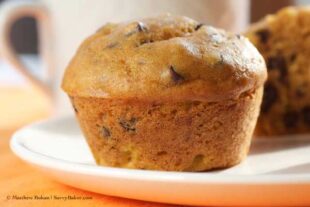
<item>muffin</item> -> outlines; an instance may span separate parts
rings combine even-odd
[[[267,74],[264,60],[256,49],[246,38],[201,24],[187,17],[165,15],[126,23],[105,25],[81,45],[65,72],[62,87],[69,96],[84,134],[98,165],[128,168],[173,171],[203,171],[218,168],[226,168],[237,164],[246,157],[258,115],[261,102],[264,82]]]
[[[258,49],[265,59],[268,71],[268,79],[265,85],[265,88],[261,111],[255,133],[258,135],[264,135],[272,137],[277,137],[274,135],[310,133],[310,7],[306,8],[301,8],[289,7],[278,12],[277,14],[268,16],[251,27],[247,35],[252,42]]]

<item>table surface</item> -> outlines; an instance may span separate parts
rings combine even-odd
[[[33,88],[27,87],[0,86],[0,164],[0,206],[21,207],[19,206],[27,207],[42,206],[46,207],[65,206],[93,206],[91,207],[102,206],[120,207],[127,206],[140,207],[153,206],[157,207],[166,206],[173,206],[166,204],[160,204],[101,195],[81,190],[61,184],[51,179],[22,161],[13,154],[9,147],[9,141],[10,137],[14,131],[23,125],[48,116],[49,115],[50,105],[45,97]],[[66,196],[77,197],[89,197],[84,200],[73,199],[64,201],[55,199],[54,196],[62,197]],[[48,200],[40,199],[40,195],[52,197]],[[22,198],[17,200],[17,197]]]

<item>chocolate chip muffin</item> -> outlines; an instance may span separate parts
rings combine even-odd
[[[98,165],[117,167],[174,171],[201,171],[232,166],[243,160],[247,154],[259,111],[266,74],[266,67],[263,59],[256,49],[246,38],[204,25],[185,17],[165,15],[156,17],[118,24],[108,24],[100,29],[82,44],[66,70],[62,86],[69,96],[84,134]]]
[[[249,31],[247,35],[264,57],[267,65],[268,73],[268,79],[266,83],[261,111],[256,130],[256,135],[275,135],[305,133],[310,133],[310,8],[301,8],[289,7],[278,12],[277,14],[268,16],[253,26]]]

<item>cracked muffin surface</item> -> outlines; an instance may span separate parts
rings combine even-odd
[[[201,24],[189,18],[167,15],[126,23],[105,25],[83,43],[69,65],[64,76],[63,87],[68,94],[86,97],[127,98],[137,97],[145,99],[166,99],[214,101],[236,97],[244,92],[261,86],[266,77],[265,64],[259,53],[247,39],[239,35],[231,34],[215,28]]]
[[[265,85],[264,96],[261,111],[256,130],[256,135],[267,135],[271,136],[285,134],[310,133],[310,38],[310,7],[288,7],[273,15],[268,16],[259,22],[253,25],[247,33],[247,35],[252,42],[258,49],[265,58],[268,72],[268,79]]]
[[[70,63],[65,73],[62,86],[69,96],[83,132],[98,165],[155,170],[182,171],[202,171],[236,165],[246,157],[259,110],[262,97],[263,85],[266,78],[266,67],[263,59],[254,46],[243,36],[229,33],[197,22],[189,18],[168,15],[117,24],[108,24],[99,29],[96,33],[84,41]]]

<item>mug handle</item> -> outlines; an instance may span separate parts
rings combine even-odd
[[[38,24],[40,46],[39,49],[40,55],[43,61],[44,66],[47,70],[48,78],[52,77],[52,65],[51,54],[52,48],[50,36],[51,36],[51,24],[47,9],[43,5],[37,1],[33,0],[13,0],[9,1],[3,2],[0,8],[0,54],[2,58],[10,64],[29,81],[35,86],[39,87],[41,89],[51,97],[51,80],[44,82],[40,80],[31,74],[27,68],[21,61],[17,54],[14,50],[11,44],[10,39],[10,34],[11,28],[14,22],[21,18],[26,16],[30,16],[36,19]]]

